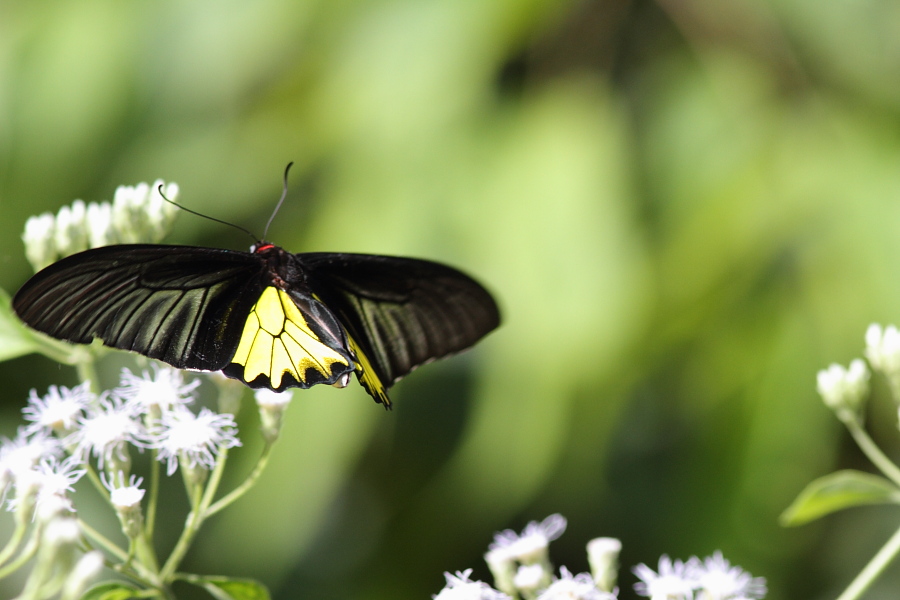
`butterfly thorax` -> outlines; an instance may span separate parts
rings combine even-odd
[[[294,255],[275,245],[267,242],[261,242],[251,247],[251,252],[263,261],[264,265],[263,273],[265,278],[264,283],[285,291],[292,289],[306,288],[306,275],[299,261]]]

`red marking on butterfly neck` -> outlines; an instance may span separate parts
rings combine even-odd
[[[260,253],[268,250],[274,247],[274,244],[266,242],[264,243],[254,249],[254,253]]]

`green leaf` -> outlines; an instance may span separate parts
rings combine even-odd
[[[190,579],[191,582],[201,586],[218,600],[270,600],[269,590],[262,584],[256,581],[248,579],[236,579],[224,577],[199,577]]]
[[[14,313],[11,306],[11,298],[4,290],[0,289],[0,361],[9,359],[33,352],[39,351],[39,346],[29,331],[23,326],[18,318]]]
[[[81,598],[81,600],[126,600],[143,597],[138,589],[121,582],[113,582],[111,581],[98,584],[90,588]]]
[[[855,506],[892,503],[900,503],[900,489],[891,482],[883,477],[853,470],[842,470],[820,478],[810,483],[780,517],[780,521],[783,526],[794,526],[806,523],[833,512]]]

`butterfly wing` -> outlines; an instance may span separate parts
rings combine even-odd
[[[13,302],[14,310],[27,325],[52,337],[75,343],[89,343],[97,337],[107,346],[136,352],[168,363],[180,369],[220,370],[233,355],[239,341],[246,317],[261,291],[263,263],[251,254],[225,250],[184,246],[152,245],[118,245],[92,249],[64,258],[36,274],[17,293]]]
[[[357,254],[307,253],[296,255],[307,272],[309,288],[336,314],[347,330],[351,348],[357,356],[357,374],[362,384],[376,400],[389,405],[386,389],[418,366],[433,360],[468,348],[499,325],[499,311],[493,298],[478,282],[453,268],[433,262],[417,259]]]
[[[363,386],[378,401],[390,406],[386,389],[417,366],[468,347],[500,324],[496,305],[487,291],[471,278],[451,268],[424,260],[365,255],[319,253],[290,255],[272,246],[270,254],[290,257],[291,267],[284,273],[264,254],[185,246],[145,245],[118,245],[93,249],[62,259],[36,274],[19,290],[13,301],[14,310],[27,325],[55,338],[76,343],[89,343],[98,338],[107,346],[136,352],[183,369],[218,370],[255,388],[309,387],[317,383],[338,383],[354,368]]]

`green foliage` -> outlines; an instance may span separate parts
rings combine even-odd
[[[12,359],[38,350],[39,346],[34,341],[33,334],[22,324],[12,311],[10,297],[4,290],[0,289],[0,361]]]
[[[203,587],[217,600],[270,600],[270,595],[267,589],[261,583],[247,579],[236,579],[221,577],[202,577],[191,581]]]
[[[91,587],[81,598],[81,600],[129,600],[143,597],[137,588],[121,582],[104,582]]]
[[[842,470],[817,479],[809,484],[785,512],[781,515],[780,522],[786,526],[795,526],[809,522],[831,513],[850,507],[875,504],[900,503],[900,489],[884,477],[852,470]]]

